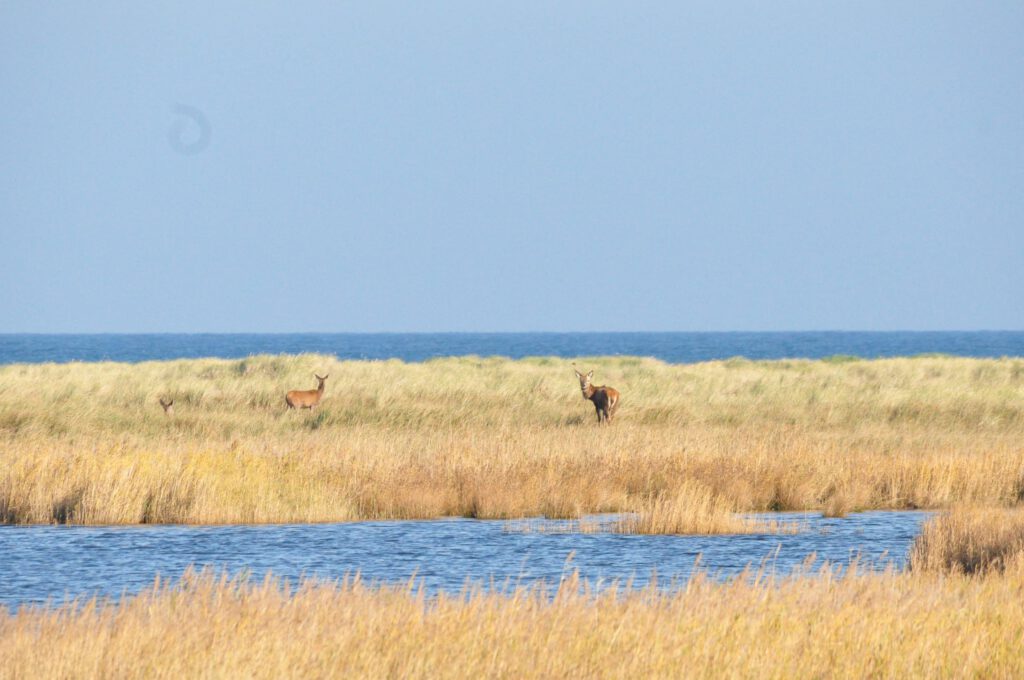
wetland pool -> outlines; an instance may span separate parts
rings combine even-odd
[[[487,520],[453,519],[359,522],[326,524],[199,526],[168,525],[88,527],[76,526],[0,526],[0,604],[10,607],[96,594],[115,597],[151,586],[156,575],[176,580],[189,566],[213,568],[235,574],[245,570],[258,579],[268,572],[295,581],[306,575],[332,579],[359,572],[366,582],[407,583],[411,576],[429,592],[459,592],[468,581],[497,584],[556,583],[573,569],[593,584],[631,580],[635,588],[645,586],[654,575],[664,588],[686,582],[700,556],[700,568],[718,579],[734,576],[750,565],[786,575],[814,554],[818,560],[845,567],[854,559],[871,568],[904,567],[911,545],[930,512],[873,511],[828,519],[815,512],[757,516],[801,523],[801,533],[699,536],[641,535],[572,532],[572,523],[555,520]]]

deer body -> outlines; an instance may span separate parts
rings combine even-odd
[[[603,422],[610,423],[618,406],[620,395],[616,389],[608,386],[596,386],[592,384],[593,370],[585,375],[576,370],[574,364],[574,370],[580,382],[580,386],[583,398],[592,401],[595,407],[599,424]]]
[[[314,374],[318,381],[318,387],[314,390],[294,390],[287,392],[285,398],[288,408],[308,409],[313,410],[322,398],[324,392],[325,382],[329,375],[321,376]]]

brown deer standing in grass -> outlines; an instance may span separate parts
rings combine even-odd
[[[318,387],[314,390],[294,390],[287,392],[285,399],[289,409],[296,408],[302,409],[307,408],[313,411],[322,398],[324,391],[325,381],[330,376],[326,375],[322,377],[314,373],[318,381]]]
[[[166,416],[171,417],[174,413],[173,408],[174,400],[165,400],[163,397],[159,398],[159,402]]]
[[[618,406],[620,395],[618,391],[608,386],[596,386],[592,384],[593,370],[585,375],[579,372],[573,363],[574,370],[578,378],[583,398],[592,401],[595,407],[599,424],[603,422],[610,423]]]

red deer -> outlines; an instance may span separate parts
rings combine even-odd
[[[574,370],[579,380],[583,398],[592,401],[597,413],[598,423],[604,422],[610,423],[618,406],[620,395],[618,391],[608,386],[596,386],[592,384],[593,370],[585,375],[578,371],[573,363]]]
[[[173,416],[173,405],[174,401],[172,400],[165,401],[163,398],[159,398],[159,402],[166,416]]]
[[[296,408],[302,409],[306,408],[313,410],[318,404],[322,398],[324,390],[324,384],[329,375],[321,376],[314,374],[318,381],[318,387],[314,390],[294,390],[287,392],[285,399],[289,409]]]

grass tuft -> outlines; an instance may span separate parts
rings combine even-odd
[[[912,549],[910,559],[910,569],[922,572],[981,574],[1006,571],[1012,564],[1024,564],[1024,511],[987,508],[958,508],[926,522]]]

